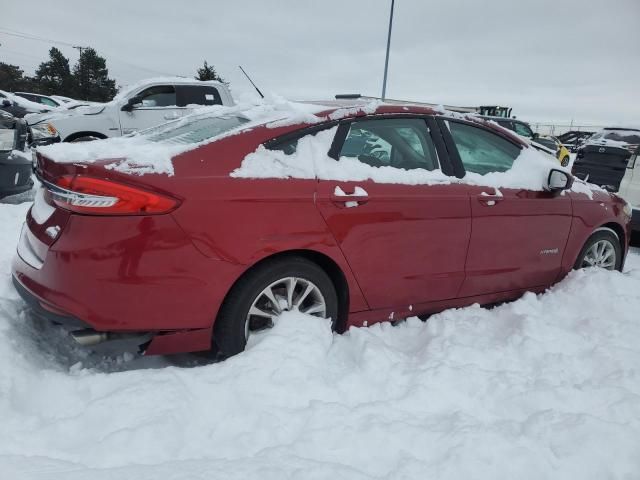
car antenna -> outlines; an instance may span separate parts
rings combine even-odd
[[[251,79],[247,73],[245,71],[242,66],[239,65],[240,70],[241,70],[246,77],[256,90],[262,99],[264,96],[260,90]]]

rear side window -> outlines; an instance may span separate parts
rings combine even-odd
[[[181,107],[185,107],[189,105],[218,105],[223,104],[218,90],[212,86],[200,86],[178,85],[176,86],[177,94],[177,105]]]
[[[421,119],[378,119],[352,122],[349,131],[340,152],[340,157],[355,157],[360,161],[375,167],[388,166],[405,169],[418,169],[435,170],[438,166],[437,154],[425,121]]]
[[[483,175],[492,172],[504,172],[511,168],[515,160],[519,155],[521,151],[519,147],[498,135],[480,128],[457,122],[448,122],[449,128],[460,157],[466,171]]]
[[[163,85],[161,86],[156,86],[150,87],[142,91],[138,96],[140,96],[142,105],[141,108],[176,106],[176,95],[175,88],[171,85]]]

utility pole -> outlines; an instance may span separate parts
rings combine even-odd
[[[88,47],[76,46],[71,47],[79,51],[80,78],[81,78],[82,85],[82,89],[84,94],[85,100],[88,100],[88,97],[86,89],[86,84],[84,72],[84,67],[82,61],[82,56],[83,50],[84,50]]]
[[[391,0],[391,6],[389,22],[388,35],[386,50],[386,55],[385,62],[383,83],[382,90],[382,100],[384,100],[386,96],[386,88],[389,58],[392,27],[395,0]]]

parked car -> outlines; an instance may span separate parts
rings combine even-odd
[[[556,137],[552,136],[546,136],[540,135],[535,138],[534,142],[544,146],[551,150],[558,160],[563,167],[569,166],[570,160],[570,152]]]
[[[591,265],[621,271],[628,248],[630,208],[621,198],[599,190],[580,193],[570,174],[536,152],[520,137],[473,116],[465,118],[410,104],[371,106],[336,102],[330,107],[319,107],[312,120],[295,112],[257,121],[236,108],[216,115],[196,115],[120,142],[105,141],[95,150],[86,145],[54,145],[38,150],[36,172],[42,183],[26,221],[13,265],[14,285],[37,313],[67,326],[76,342],[96,348],[121,348],[125,341],[150,355],[213,349],[222,358],[241,352],[250,336],[270,327],[280,313],[289,309],[331,319],[335,330],[477,303],[486,304],[513,299],[527,291],[542,292],[572,269]],[[532,155],[543,168],[535,171],[539,189],[483,186],[484,179],[527,166]],[[169,164],[162,158],[167,147],[174,157]],[[435,182],[415,183],[425,176]],[[372,155],[374,149],[383,149],[387,153]]]
[[[52,110],[52,108],[32,102],[26,99],[5,91],[0,90],[0,110],[5,111],[18,118],[23,118],[26,114],[33,113],[44,113]]]
[[[627,167],[619,188],[619,195],[631,204],[633,210],[631,226],[633,231],[640,231],[640,161],[638,161],[638,157],[640,154],[640,148],[639,146],[629,159],[627,163]]]
[[[590,137],[595,133],[591,131],[569,131],[562,134],[557,137],[560,142],[568,148],[571,153],[575,153],[582,144]]]
[[[24,192],[33,187],[32,172],[32,165],[31,156],[24,152],[26,143],[27,133],[26,123],[22,120],[16,118],[5,112],[0,112],[0,198]]]
[[[528,123],[514,118],[508,118],[497,116],[481,116],[485,119],[496,123],[503,127],[531,140],[535,139],[538,135],[534,133],[532,129]]]
[[[192,112],[195,106],[234,105],[232,97],[226,85],[219,82],[203,82],[185,78],[174,79],[152,79],[141,82],[119,94],[113,101],[99,105],[79,108],[67,113],[58,112],[52,115],[29,116],[28,121],[30,126],[39,130],[39,138],[42,143],[49,143],[57,141],[71,142],[86,141],[124,135],[149,128],[173,120],[178,119]]]
[[[590,137],[578,150],[573,166],[573,173],[579,177],[613,192],[617,192],[626,171],[629,160],[640,144],[640,130],[624,128],[606,128]]]
[[[35,103],[38,103],[53,108],[57,108],[63,105],[64,103],[53,98],[49,96],[39,94],[24,92],[15,92],[15,95],[26,99]]]

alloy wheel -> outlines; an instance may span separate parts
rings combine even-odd
[[[609,270],[614,270],[616,265],[616,251],[614,245],[608,240],[604,239],[596,242],[585,252],[582,264],[582,268],[593,267],[597,267]]]
[[[272,283],[264,289],[254,300],[248,312],[245,322],[245,339],[249,338],[250,333],[266,329],[272,327],[277,316],[286,311],[298,311],[302,313],[324,318],[326,317],[327,309],[326,301],[319,288],[311,281],[296,277],[286,277]]]

